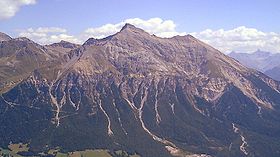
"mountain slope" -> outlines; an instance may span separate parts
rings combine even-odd
[[[0,32],[0,42],[5,41],[7,41],[13,39],[11,37],[4,33]]]
[[[66,43],[66,42],[61,43],[54,46],[42,46],[26,38],[17,38],[6,41],[2,41],[0,49],[0,72],[1,70],[0,77],[0,93],[9,89],[25,79],[32,74],[35,70],[44,71],[45,78],[54,77],[54,73],[59,67],[61,63],[61,58],[65,55],[70,51],[78,47],[78,45],[73,44],[73,46],[64,48]]]
[[[207,154],[220,157],[229,156],[279,156],[280,137],[278,133],[280,129],[279,117],[280,91],[280,84],[257,71],[244,67],[238,62],[206,44],[189,35],[170,38],[159,38],[127,23],[118,33],[103,39],[90,39],[82,45],[57,58],[50,64],[57,69],[51,70],[30,69],[31,74],[26,78],[3,92],[0,98],[0,136],[1,146],[20,142],[29,144],[31,150],[38,153],[49,149],[58,147],[64,151],[82,150],[90,148],[120,150],[139,154],[144,157],[166,156],[184,156],[194,154]],[[53,77],[48,77],[52,71]]]

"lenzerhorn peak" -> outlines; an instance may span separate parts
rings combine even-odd
[[[138,32],[136,31],[140,32],[144,32],[145,31],[131,24],[127,23],[121,28],[120,32],[127,31],[133,31]]]
[[[121,29],[119,32],[119,33],[124,32],[128,33],[132,33],[140,35],[144,35],[145,33],[145,35],[149,34],[151,38],[152,37],[160,38],[162,37],[157,37],[157,36],[153,34],[154,35],[151,35],[147,32],[144,30],[129,23],[126,23]],[[172,38],[181,39],[187,39],[185,38],[190,39],[197,40],[196,38],[189,34],[183,36],[177,35],[173,37],[167,38],[161,38],[164,39],[168,39]]]
[[[137,38],[136,39],[139,37],[140,38],[144,38],[151,37],[151,35],[142,29],[139,28],[134,26],[134,25],[128,23],[126,24],[122,27],[120,31],[115,34],[110,36],[104,39],[123,39],[127,38],[127,40],[129,40],[133,38]]]
[[[27,143],[33,153],[40,154],[49,150],[58,148],[64,152],[69,152],[88,149],[124,150],[133,154],[138,153],[141,157],[202,156],[222,157],[251,156],[257,157],[268,156],[279,157],[280,129],[280,83],[271,79],[260,72],[247,68],[235,60],[225,55],[216,49],[189,35],[166,38],[157,37],[127,23],[119,32],[103,39],[90,39],[84,44],[75,48],[68,49],[61,47],[40,46],[30,43],[27,50],[26,45],[10,41],[0,43],[0,54],[23,54],[16,58],[12,55],[0,58],[1,64],[0,68],[1,86],[0,106],[0,147],[6,147],[11,143]],[[25,69],[24,73],[16,70],[21,67]],[[16,44],[18,49],[12,49]]]
[[[116,33],[101,39],[91,38],[90,38],[82,45],[91,45],[96,43],[97,44],[101,42],[105,42],[113,39],[119,39],[117,38],[121,39],[126,36],[126,37],[135,35],[136,33],[139,37],[140,36],[144,35],[141,33],[147,34],[148,34],[148,33],[141,29],[134,26],[134,25],[127,23],[120,29],[120,31]]]
[[[121,32],[122,31],[126,29],[131,29],[129,30],[134,29],[140,29],[138,28],[133,25],[129,23],[127,23],[121,28]]]

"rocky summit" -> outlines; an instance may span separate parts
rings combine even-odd
[[[27,143],[33,155],[54,148],[58,148],[64,152],[91,149],[123,150],[127,152],[138,154],[142,157],[169,157],[173,156],[184,157],[261,157],[265,156],[274,157],[280,157],[280,83],[273,80],[260,72],[247,68],[238,62],[190,35],[167,38],[160,38],[130,24],[126,24],[118,33],[102,39],[89,39],[82,45],[76,45],[63,41],[59,43],[44,46],[37,44],[26,38],[20,38],[0,41],[0,48],[0,147],[6,147],[11,143]]]
[[[2,33],[1,31],[0,34],[0,42],[3,41],[7,41],[13,39],[11,37],[6,34]]]

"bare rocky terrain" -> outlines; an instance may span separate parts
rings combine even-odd
[[[0,146],[4,147],[11,143],[28,143],[30,150],[35,153],[58,147],[65,152],[93,148],[98,149],[123,150],[132,154],[136,153],[144,157],[152,157],[159,156],[163,157],[176,156],[194,157],[198,156],[205,157],[241,157],[245,156],[258,157],[268,156],[273,157],[279,156],[280,140],[280,83],[255,70],[247,68],[240,63],[190,35],[167,38],[159,38],[127,23],[119,32],[103,39],[89,39],[82,45],[77,45],[66,42],[43,46],[25,38],[20,38],[0,41],[0,50]]]

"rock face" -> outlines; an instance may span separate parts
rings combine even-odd
[[[170,38],[159,38],[127,23],[120,32],[103,39],[90,39],[81,46],[73,47],[59,55],[54,55],[47,46],[42,46],[32,43],[34,52],[18,43],[4,52],[5,44],[15,44],[13,40],[0,44],[1,62],[8,63],[7,56],[24,52],[24,56],[35,58],[40,58],[40,64],[28,69],[29,73],[20,77],[21,79],[12,86],[5,86],[10,83],[9,77],[3,77],[3,84],[0,100],[0,145],[5,146],[12,142],[29,143],[31,151],[39,152],[52,148],[60,147],[64,151],[82,150],[89,148],[102,148],[132,152],[136,152],[144,157],[195,156],[215,156],[220,157],[253,156],[257,157],[268,156],[275,157],[280,155],[279,148],[280,142],[280,84],[259,72],[245,67],[235,60],[189,35]],[[11,70],[1,70],[1,74]],[[17,62],[25,62],[19,58]]]

